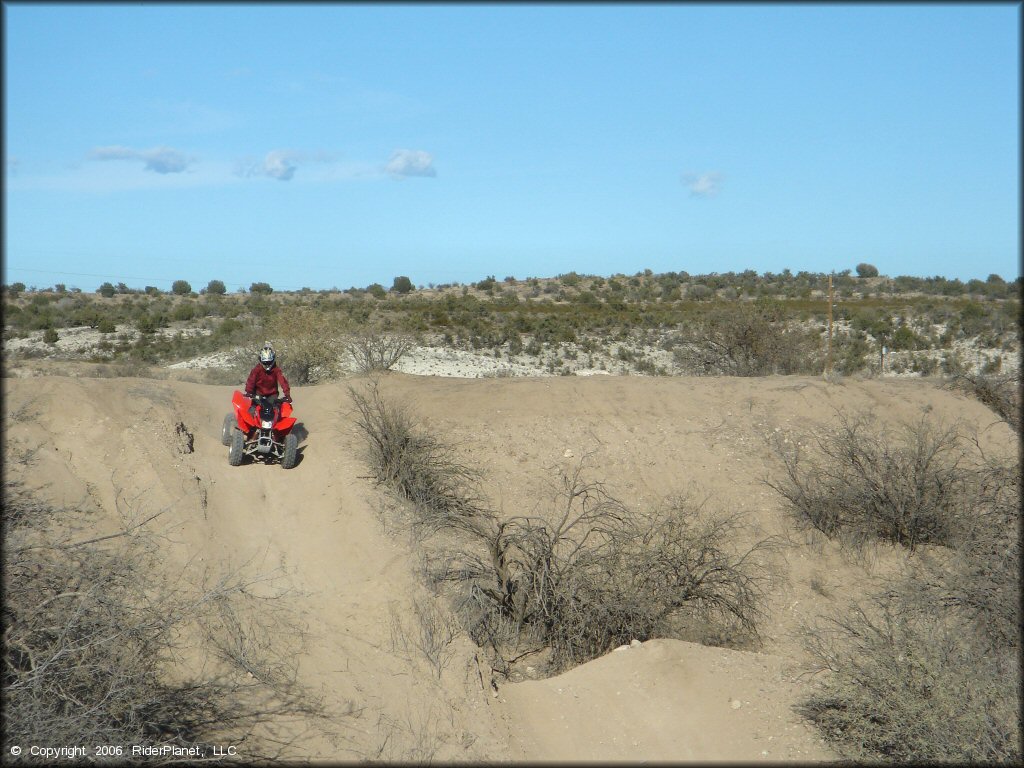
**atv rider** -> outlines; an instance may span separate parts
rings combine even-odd
[[[254,367],[247,378],[244,394],[246,398],[261,397],[277,398],[279,385],[284,395],[283,401],[292,402],[290,394],[290,385],[280,368],[276,366],[276,355],[270,343],[266,342],[259,354],[259,364]],[[252,404],[251,412],[255,411],[255,403]]]

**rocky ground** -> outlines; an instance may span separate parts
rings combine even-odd
[[[659,346],[656,333],[653,338],[594,343],[588,352],[583,344],[560,343],[534,354],[524,351],[514,354],[506,350],[468,350],[446,345],[440,336],[415,345],[395,365],[393,370],[414,375],[463,378],[616,375],[678,375],[685,373],[678,368],[671,352]],[[133,343],[139,334],[135,329],[126,326],[109,335],[87,327],[62,328],[54,344],[44,343],[42,331],[36,331],[23,338],[7,338],[4,342],[4,354],[12,359],[86,360],[104,351],[103,344]],[[980,371],[999,357],[1001,371],[1019,370],[1020,351],[984,349],[972,341],[957,341],[950,348],[970,371]],[[897,378],[921,378],[922,374],[913,370],[913,358],[932,360],[938,369],[945,350],[888,352],[880,372],[880,361],[874,360],[869,367],[874,375]],[[247,349],[233,349],[195,356],[165,364],[168,371],[199,371],[231,368],[244,358]],[[157,331],[159,336],[169,337],[179,334],[185,337],[208,334],[208,329],[179,325]],[[350,362],[341,360],[342,369],[354,369]]]

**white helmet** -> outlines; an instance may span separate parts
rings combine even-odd
[[[275,363],[275,352],[268,341],[261,350],[259,354],[260,362],[268,369]]]

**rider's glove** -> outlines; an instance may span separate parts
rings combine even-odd
[[[291,403],[292,401],[292,397],[291,399],[290,395],[286,395],[281,399],[285,402]]]

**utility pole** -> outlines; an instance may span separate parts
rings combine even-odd
[[[828,320],[826,376],[831,376],[832,370],[832,343],[833,321],[833,279],[831,273],[828,282]]]

